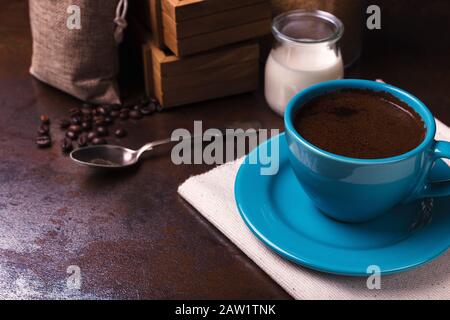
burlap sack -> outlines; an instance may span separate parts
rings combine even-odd
[[[125,16],[127,8],[127,0],[29,0],[30,16],[33,40],[33,54],[30,72],[37,78],[84,101],[99,104],[115,104],[120,103],[119,91],[116,80],[118,69],[118,44],[121,40],[121,33],[126,26]],[[80,7],[81,18],[80,23],[81,29],[71,29],[67,26],[67,22],[71,15],[67,8],[73,5]]]

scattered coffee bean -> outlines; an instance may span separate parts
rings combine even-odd
[[[88,143],[88,139],[86,134],[83,134],[79,136],[77,141],[78,145],[78,147],[83,147],[87,146]]]
[[[122,112],[122,110],[119,116],[121,120],[127,120],[129,118],[129,114],[128,109],[126,112]]]
[[[91,122],[93,121],[93,117],[90,113],[89,115],[83,115],[82,117],[82,121],[87,122]]]
[[[89,141],[91,141],[95,138],[98,137],[97,132],[93,131],[92,131],[88,133],[87,137]]]
[[[71,140],[66,138],[63,138],[61,142],[61,148],[63,153],[68,153],[72,151],[73,149],[73,144]]]
[[[69,126],[68,130],[71,131],[72,131],[78,134],[82,132],[82,128],[81,125],[77,125],[73,124]]]
[[[50,120],[48,116],[46,115],[41,115],[40,118],[41,123],[47,125],[51,124],[50,123]]]
[[[89,103],[83,103],[82,106],[82,108],[91,108],[92,110],[93,106],[93,105]]]
[[[117,110],[113,110],[110,112],[110,116],[114,118],[117,118],[120,114],[121,113]]]
[[[43,136],[48,135],[50,130],[49,126],[45,124],[41,124],[38,129],[37,132],[39,136]]]
[[[90,107],[83,107],[81,110],[82,115],[91,115],[92,113],[92,108]]]
[[[97,137],[93,139],[92,142],[93,145],[100,145],[107,144],[107,141],[103,138]]]
[[[82,118],[79,116],[75,116],[71,117],[71,123],[74,125],[80,125],[82,121]]]
[[[39,148],[46,148],[50,147],[52,143],[51,138],[47,135],[43,135],[45,136],[40,136],[36,138],[36,143]]]
[[[94,120],[94,126],[96,126],[96,127],[105,125],[105,117],[101,116],[95,116],[93,120]]]
[[[73,131],[67,131],[66,133],[66,137],[72,140],[73,140],[77,139],[78,135],[79,134]]]
[[[78,108],[71,108],[69,111],[69,113],[70,117],[77,116],[81,115],[81,110]]]
[[[117,104],[115,104],[111,106],[112,111],[119,111],[121,107],[121,105]]]
[[[100,126],[96,128],[97,135],[100,137],[103,136],[107,136],[109,133],[107,127],[103,126]]]
[[[110,125],[114,123],[114,121],[113,117],[109,116],[106,116],[104,121],[106,125]]]
[[[156,105],[152,103],[149,103],[149,104],[141,106],[140,111],[142,114],[143,115],[145,116],[153,114],[156,110]]]
[[[65,129],[69,127],[71,123],[70,122],[70,121],[65,119],[61,119],[59,122],[59,126],[61,129]]]
[[[97,109],[96,109],[98,114],[102,115],[106,115],[107,113],[107,109],[103,106],[99,106],[101,107],[97,107]]]
[[[114,133],[116,137],[121,138],[126,136],[127,134],[127,133],[124,129],[120,128],[116,129]]]
[[[133,119],[137,120],[142,118],[142,113],[138,110],[133,110],[129,112],[129,116]]]
[[[92,129],[92,125],[91,122],[89,122],[85,121],[81,123],[82,130],[84,131],[88,131]]]
[[[155,104],[156,106],[158,104],[158,100],[156,98],[152,97],[150,97],[149,100],[149,102],[151,102]]]
[[[139,105],[134,105],[132,108],[132,110],[139,110],[141,106]]]

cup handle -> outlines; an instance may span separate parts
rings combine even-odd
[[[415,198],[430,198],[437,197],[450,196],[450,181],[446,181],[437,183],[429,182],[431,181],[426,181],[424,186]],[[435,144],[432,162],[442,158],[450,159],[450,142],[442,141],[437,141]]]

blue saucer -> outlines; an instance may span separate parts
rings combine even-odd
[[[383,274],[391,274],[407,270],[427,263],[445,252],[450,246],[450,198],[429,199],[397,207],[376,220],[361,224],[347,224],[335,221],[322,214],[312,203],[297,180],[289,164],[287,147],[283,133],[252,151],[254,157],[261,147],[270,147],[274,140],[278,139],[280,151],[280,161],[278,175],[260,175],[260,169],[264,166],[260,163],[250,164],[251,153],[239,169],[235,184],[235,194],[237,205],[243,219],[252,232],[268,247],[282,256],[305,267],[329,273],[353,276],[367,276],[368,266],[378,266]],[[450,177],[450,168],[440,160],[434,167],[434,175]]]

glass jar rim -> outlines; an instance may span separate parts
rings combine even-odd
[[[272,31],[275,37],[279,40],[295,44],[310,44],[331,43],[336,42],[340,40],[344,33],[344,25],[341,20],[332,14],[328,12],[320,10],[313,10],[297,9],[299,10],[294,10],[283,13],[275,17],[272,24]],[[332,24],[335,29],[329,36],[318,39],[298,38],[292,37],[283,33],[280,27],[281,24],[284,20],[294,16],[299,18],[306,17],[313,17]]]

